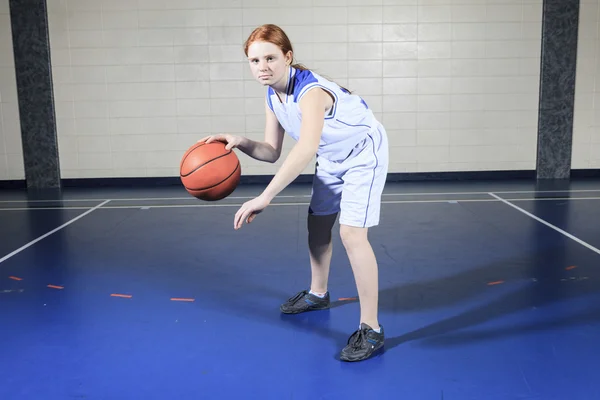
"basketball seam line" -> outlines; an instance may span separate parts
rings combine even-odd
[[[236,167],[232,173],[221,181],[211,186],[204,188],[199,188],[201,189],[195,188],[190,188],[186,186],[186,189],[191,190],[198,191],[202,191],[210,189],[215,187],[226,181],[232,176],[233,176],[240,167],[240,163],[239,160],[236,166]]]
[[[189,176],[203,166],[213,161],[230,154],[233,150],[229,150],[228,152],[212,159],[207,161],[202,164],[201,164],[188,173],[186,174],[182,174],[181,168],[180,171],[180,176],[185,177]],[[185,161],[192,151],[205,144],[206,143],[201,143],[201,144],[194,148],[189,151],[185,156],[181,164],[182,166],[185,162]]]

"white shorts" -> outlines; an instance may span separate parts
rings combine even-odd
[[[328,215],[340,212],[339,224],[357,227],[369,227],[378,225],[380,217],[380,209],[381,197],[387,177],[389,158],[388,139],[384,128],[380,123],[369,132],[365,139],[355,146],[351,153],[346,159],[336,162],[317,157],[317,163],[315,175],[313,180],[312,197],[309,208],[309,214],[316,215]]]

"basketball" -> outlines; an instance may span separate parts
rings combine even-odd
[[[226,150],[223,142],[216,141],[207,144],[203,142],[196,143],[187,150],[183,156],[180,165],[180,178],[185,189],[193,196],[201,200],[210,201],[215,201],[220,200],[230,195],[235,189],[239,182],[241,174],[241,166],[238,158],[233,150]]]

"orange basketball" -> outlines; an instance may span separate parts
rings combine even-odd
[[[199,199],[207,201],[215,201],[220,200],[230,195],[235,189],[240,181],[241,171],[241,166],[238,158],[233,150],[226,150],[223,142],[216,141],[207,144],[203,142],[196,143],[187,150],[183,156],[180,165],[180,177],[184,187],[193,196]]]

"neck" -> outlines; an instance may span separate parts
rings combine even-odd
[[[290,75],[290,70],[291,66],[288,66],[288,69],[287,69],[283,79],[275,84],[271,86],[278,94],[284,96],[287,92]]]

